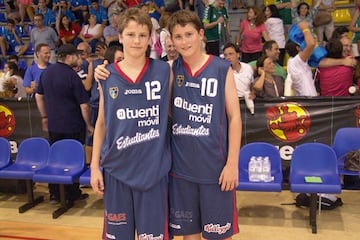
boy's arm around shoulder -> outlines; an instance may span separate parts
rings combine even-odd
[[[93,142],[93,147],[91,165],[90,164],[91,170],[91,185],[94,192],[98,194],[103,194],[104,189],[104,185],[103,176],[100,170],[100,157],[102,145],[105,137],[106,130],[104,114],[104,100],[103,91],[100,83],[98,87],[100,96],[99,101],[99,109],[98,116],[95,127]]]

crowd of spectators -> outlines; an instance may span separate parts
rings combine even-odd
[[[16,64],[19,68],[10,71],[1,71],[1,83],[12,74],[20,77],[26,96],[33,96],[41,73],[50,64],[56,63],[56,51],[62,44],[73,44],[83,51],[83,61],[79,75],[87,73],[93,60],[97,58],[99,51],[104,51],[104,47],[119,46],[118,19],[123,10],[129,7],[139,7],[150,15],[153,26],[148,54],[152,58],[167,60],[175,59],[178,55],[173,45],[170,34],[167,28],[167,21],[173,12],[186,8],[196,11],[203,23],[206,41],[204,49],[207,53],[223,57],[231,63],[235,78],[239,97],[244,97],[244,92],[250,92],[251,97],[274,97],[286,95],[307,96],[349,96],[348,88],[359,83],[355,75],[357,63],[355,56],[358,55],[360,12],[359,8],[360,0],[355,0],[353,18],[349,26],[334,28],[334,21],[319,26],[313,27],[314,17],[321,11],[331,12],[335,10],[334,0],[314,0],[312,4],[301,1],[289,0],[275,1],[272,5],[263,6],[263,3],[256,3],[256,6],[245,6],[252,1],[200,0],[168,0],[75,0],[71,1],[59,0],[19,0],[15,1],[4,1],[7,15],[7,23],[3,28],[0,43],[2,67],[10,60],[9,55],[17,58],[23,63],[22,56],[32,47],[34,54],[33,64],[29,66]],[[291,25],[306,22],[303,36],[309,29],[311,41],[301,46],[286,38]],[[247,8],[246,18],[239,23],[236,36],[231,34],[228,8],[236,9]],[[328,54],[319,64],[317,68],[310,67],[307,62],[317,45],[322,46],[327,50]],[[14,81],[6,88],[1,84],[0,91],[7,90],[15,85],[10,92],[16,92],[16,96],[23,96],[18,94],[20,81]],[[289,80],[293,90],[291,94],[285,93],[285,80]],[[28,30],[30,41],[23,41],[22,35],[24,30]],[[349,30],[355,34],[352,43],[348,34]]]

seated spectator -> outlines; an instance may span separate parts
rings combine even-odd
[[[124,0],[124,1],[128,8],[132,7],[136,7],[140,5],[141,4],[141,0]]]
[[[353,75],[354,71],[353,67],[346,66],[342,65],[327,67],[319,67],[319,73],[318,75],[320,87],[320,96],[350,96],[348,89],[352,85],[353,81]],[[327,57],[337,59],[341,59],[344,57],[343,46],[339,39],[332,39],[327,42],[326,49],[328,53]]]
[[[51,9],[47,7],[46,2],[46,0],[39,0],[38,4],[35,8],[35,14],[42,14],[44,17],[44,25],[47,26],[55,26],[56,20],[55,14]]]
[[[275,70],[274,75],[279,76],[285,81],[287,74],[283,67],[278,63],[280,52],[278,44],[273,40],[268,40],[270,41],[266,41],[263,45],[262,54],[262,56],[266,56],[271,58],[275,64]],[[255,72],[256,68],[256,61],[258,60],[253,61],[249,62],[249,65],[252,66],[252,67]]]
[[[291,0],[292,6],[291,12],[293,20],[293,24],[296,24],[302,21],[306,21],[308,24],[309,31],[310,29],[313,34],[313,20],[318,11],[318,8],[321,2],[321,0],[316,0],[316,2],[312,8],[310,10],[310,8],[309,4],[305,2],[300,2],[298,5],[296,0]]]
[[[77,20],[78,18],[81,24],[82,22],[83,24],[86,15],[87,15],[88,12],[87,3],[88,5],[87,0],[71,0],[71,6],[70,8],[71,10],[74,14]]]
[[[106,10],[107,8],[108,19],[110,19],[110,25],[111,23],[111,16],[115,11],[120,13],[120,12],[124,11],[127,7],[125,0],[104,0],[102,1],[102,5]]]
[[[76,45],[80,40],[77,39],[81,29],[80,28],[77,23],[73,22],[70,22],[68,16],[66,15],[60,16],[60,12],[57,17],[56,27],[57,31],[59,34],[59,38],[60,44],[64,44],[69,43],[74,44]]]
[[[18,22],[20,19],[19,6],[17,1],[5,1],[5,6],[7,19],[12,19],[16,22]]]
[[[25,64],[21,66],[20,67],[19,61],[19,57],[16,55],[9,55],[8,58],[8,62],[14,62],[18,67],[18,72],[21,77],[24,78],[25,72],[27,68],[25,61],[23,61],[21,62]]]
[[[22,56],[25,53],[29,46],[29,43],[23,43],[21,37],[19,36],[20,34],[15,26],[15,21],[12,19],[8,19],[7,24],[4,30],[3,31],[3,36],[0,36],[0,44],[2,56],[4,59],[7,51],[15,51],[18,57]]]
[[[4,73],[9,75],[9,79],[6,81],[10,81],[13,86],[14,84],[14,92],[13,90],[14,95],[11,97],[19,98],[26,97],[26,94],[23,85],[23,80],[20,75],[19,77],[18,71],[18,67],[15,63],[11,62],[7,62],[5,65],[4,69]]]
[[[34,19],[34,13],[33,9],[31,5],[32,5],[32,0],[17,0],[19,6],[20,20],[20,25],[24,25],[25,17],[27,14],[29,18],[32,23]]]
[[[66,15],[70,21],[71,22],[75,21],[76,19],[76,18],[73,12],[69,9],[70,7],[66,0],[60,0],[58,4],[55,8],[54,12],[57,13],[58,16],[59,12],[61,16]]]
[[[149,15],[154,18],[158,21],[159,21],[162,14],[165,10],[165,4],[164,0],[142,0],[143,5],[144,4],[148,4],[149,6]]]
[[[109,45],[110,45],[111,42],[119,42],[119,33],[117,29],[118,25],[118,21],[120,14],[120,10],[116,9],[115,8],[112,12],[110,19],[110,25],[105,27],[103,32],[106,44]]]
[[[166,57],[167,61],[171,61],[177,59],[179,55],[170,36],[167,36],[165,40],[165,48],[167,52],[167,53]]]
[[[50,56],[51,54],[49,45],[48,45],[44,43],[41,43],[36,46],[35,50],[35,54],[37,58],[37,62],[28,67],[25,73],[23,84],[26,93],[31,96],[35,93],[39,82],[40,76],[45,69],[51,64],[49,64]]]
[[[272,59],[263,55],[257,61],[257,67],[258,77],[255,79],[253,87],[257,96],[266,98],[267,97],[277,97],[284,96],[284,81],[278,76],[274,75],[275,69],[275,65]]]
[[[298,28],[304,33],[305,48],[301,51],[300,46],[290,40],[289,39],[285,47],[285,48],[290,57],[288,61],[288,65],[287,69],[288,73],[292,81],[292,88],[295,92],[295,96],[317,96],[317,92],[314,84],[312,72],[310,67],[307,63],[312,53],[315,46],[315,41],[309,28],[309,24],[305,21],[301,21],[303,22],[298,23]]]
[[[234,74],[234,76],[237,92],[238,97],[244,97],[246,92],[250,93],[251,91],[251,87],[254,81],[253,73],[253,69],[249,64],[245,63],[239,61],[240,57],[240,51],[238,47],[234,44],[232,43],[227,43],[224,47],[224,55],[225,59],[229,61]]]
[[[99,40],[102,40],[103,32],[103,26],[96,21],[96,15],[90,14],[89,18],[86,24],[83,26],[79,35],[79,38],[83,41],[89,43],[92,49],[92,52],[95,52],[95,48],[96,44]]]
[[[107,12],[101,5],[100,7],[98,0],[91,0],[91,6],[89,6],[89,14],[91,15],[95,15],[96,17],[96,23],[101,24],[104,26],[106,26],[108,21]]]

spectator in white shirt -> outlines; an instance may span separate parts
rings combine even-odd
[[[226,43],[223,50],[224,52],[225,59],[229,61],[231,65],[234,75],[237,92],[238,97],[244,97],[246,92],[251,92],[251,88],[253,81],[254,83],[253,71],[252,67],[249,64],[245,63],[239,61],[240,57],[240,51],[236,45],[232,43]]]

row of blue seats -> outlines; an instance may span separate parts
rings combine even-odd
[[[19,208],[19,212],[23,212],[37,204],[34,204],[32,181],[37,182],[68,184],[78,181],[82,184],[89,185],[90,181],[90,170],[84,168],[84,153],[83,146],[78,142],[74,140],[62,140],[55,143],[50,147],[46,139],[38,138],[32,138],[24,140],[20,145],[15,163],[10,164],[10,155],[9,144],[6,139],[0,139],[0,157],[7,159],[0,162],[0,178],[7,178],[24,179],[28,180],[29,186],[28,192],[29,196],[29,203],[24,207]],[[316,207],[317,193],[341,193],[341,187],[339,174],[351,174],[355,175],[359,172],[350,172],[343,170],[343,165],[344,155],[350,151],[360,149],[360,128],[342,128],[336,132],[332,147],[321,143],[307,143],[299,145],[293,152],[290,168],[289,184],[292,192],[311,193],[310,218],[313,233],[316,233]],[[239,184],[237,190],[242,191],[265,191],[278,192],[282,191],[283,177],[282,161],[280,155],[279,150],[271,144],[262,142],[255,142],[244,145],[240,150],[239,165]],[[271,174],[275,179],[270,182],[250,182],[248,170],[249,161],[252,156],[268,156],[271,162]],[[306,176],[321,177],[322,183],[308,183],[304,181]],[[54,219],[63,213],[62,209],[53,213]],[[66,202],[62,208],[66,210]],[[46,159],[41,162],[40,159]]]
[[[58,141],[50,146],[46,139],[38,137],[32,137],[24,140],[19,146],[15,162],[10,161],[10,145],[7,139],[0,137],[0,178],[7,179],[17,179],[26,180],[26,186],[28,198],[28,202],[19,208],[19,213],[22,213],[37,205],[44,200],[43,196],[34,199],[33,186],[33,182],[56,184],[60,184],[60,200],[61,204],[60,208],[53,212],[53,219],[57,218],[73,206],[73,202],[66,200],[65,191],[65,185],[74,183],[80,180],[80,184],[86,185],[90,185],[90,174],[89,170],[85,168],[85,157],[84,148],[82,144],[76,140],[68,139]]]
[[[293,153],[290,165],[289,183],[291,192],[304,193],[310,193],[309,219],[313,234],[317,232],[316,220],[317,198],[317,193],[341,193],[341,188],[340,175],[357,175],[360,173],[344,169],[344,162],[346,154],[350,151],[354,151],[360,149],[360,128],[341,128],[336,132],[332,147],[321,143],[305,143],[297,146]],[[260,142],[256,142],[247,144],[241,148],[239,162],[239,184],[237,190],[244,191],[262,191],[279,192],[282,190],[283,176],[282,160],[278,149],[271,144]],[[253,182],[249,181],[249,172],[248,170],[250,158],[253,156],[268,156],[271,163],[271,174],[275,179],[270,182]],[[305,181],[305,177],[315,177],[321,179],[322,183],[310,183]]]

